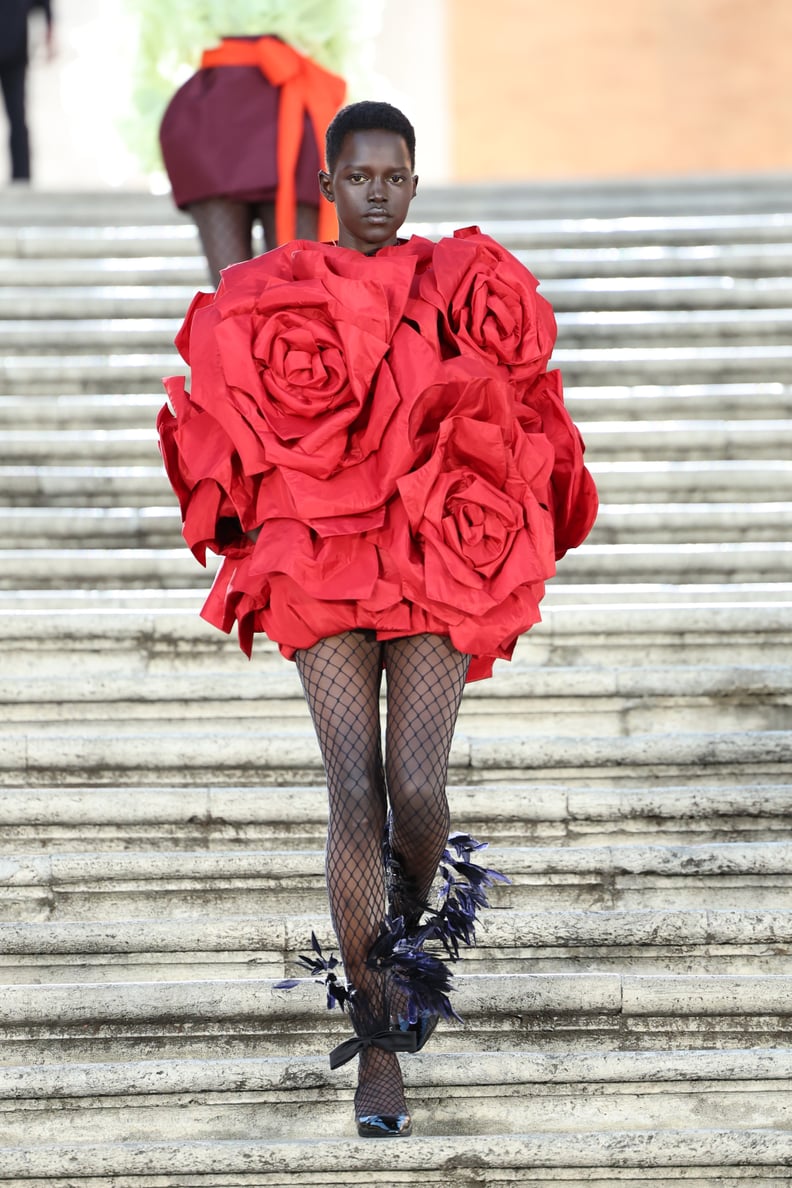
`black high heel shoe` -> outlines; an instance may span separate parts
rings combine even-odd
[[[377,1138],[408,1137],[412,1132],[412,1121],[409,1113],[393,1115],[379,1114],[358,1114],[357,1093],[355,1099],[355,1113],[358,1135],[365,1138]]]
[[[330,1054],[330,1068],[336,1069],[363,1052],[369,1047],[376,1047],[382,1050],[395,1053],[416,1051],[417,1038],[414,1032],[384,1029],[372,1034],[352,1037],[339,1044]],[[412,1119],[406,1109],[397,1113],[362,1112],[359,1103],[360,1086],[354,1096],[355,1119],[359,1136],[369,1138],[408,1137],[412,1130]]]

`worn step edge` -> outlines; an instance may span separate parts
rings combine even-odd
[[[296,1091],[309,1080],[312,1087],[351,1089],[357,1074],[352,1064],[330,1073],[325,1056],[270,1056],[232,1059],[155,1059],[136,1062],[72,1063],[40,1065],[0,1066],[0,1101],[8,1104],[21,1100],[104,1098],[110,1106],[114,1098],[193,1092]],[[786,1048],[757,1048],[749,1049],[573,1052],[550,1055],[528,1051],[517,1053],[477,1051],[475,1084],[486,1086],[576,1085],[585,1088],[594,1083],[606,1084],[653,1085],[687,1081],[749,1081],[761,1083],[792,1079],[792,1052]],[[419,1054],[402,1064],[406,1086],[431,1089],[470,1084],[470,1055],[438,1052],[427,1055]]]
[[[32,1178],[79,1177],[221,1175],[228,1184],[228,1175],[299,1175],[309,1168],[314,1176],[324,1172],[336,1178],[341,1167],[349,1174],[375,1172],[379,1184],[383,1173],[403,1174],[453,1168],[457,1178],[470,1168],[479,1180],[482,1168],[505,1170],[583,1168],[703,1168],[707,1177],[717,1168],[792,1167],[792,1134],[777,1129],[643,1131],[481,1136],[431,1138],[412,1137],[409,1143],[371,1144],[343,1139],[299,1142],[207,1141],[203,1142],[46,1145],[23,1148],[0,1148],[0,1162],[5,1180],[14,1177]]]
[[[168,919],[119,919],[95,922],[0,923],[0,965],[10,965],[8,958],[21,956],[210,953],[244,951],[275,955],[291,963],[298,951],[308,947],[312,930],[326,951],[337,947],[329,917],[268,913],[266,917],[242,916],[187,916]],[[768,943],[789,944],[792,939],[792,909],[712,909],[576,911],[517,911],[503,908],[489,912],[480,924],[475,945],[485,959],[486,949],[569,948],[584,945],[608,947],[730,945]]]
[[[323,782],[312,786],[292,786],[285,796],[283,786],[233,787],[214,786],[142,787],[134,790],[90,787],[0,788],[0,824],[7,826],[24,824],[49,826],[76,825],[158,826],[172,824],[208,830],[240,827],[246,824],[327,825],[327,794]],[[721,787],[589,788],[494,783],[482,785],[452,785],[448,790],[453,819],[466,822],[537,821],[567,822],[628,820],[645,817],[702,819],[714,816],[746,818],[764,815],[792,816],[792,784]]]
[[[161,778],[160,772],[219,772],[235,770],[296,772],[321,770],[321,757],[313,731],[294,729],[279,735],[251,737],[249,730],[217,729],[196,728],[168,731],[155,728],[112,737],[86,729],[77,733],[21,729],[0,733],[0,772],[42,776],[48,773],[94,773],[107,784],[117,772],[148,772]],[[775,767],[792,763],[792,730],[758,730],[750,733],[702,731],[698,733],[636,734],[627,737],[490,735],[479,737],[459,730],[452,743],[449,770],[477,772],[613,768],[654,769],[656,774],[695,765],[705,769],[731,764]]]
[[[776,635],[792,628],[792,600],[774,597],[772,582],[766,596],[741,602],[736,591],[734,601],[709,600],[691,587],[669,585],[667,597],[662,586],[648,596],[648,601],[621,600],[619,585],[611,585],[600,599],[589,603],[589,587],[581,591],[579,603],[565,601],[576,594],[574,587],[564,586],[564,601],[552,602],[552,587],[547,602],[542,604],[542,623],[531,631],[530,639],[540,634],[562,637],[568,635],[667,634],[678,640],[684,628],[683,647],[698,633],[722,634],[730,639],[738,632]],[[6,641],[67,643],[85,641],[93,648],[110,647],[115,651],[125,646],[162,646],[183,641],[190,643],[191,649],[202,640],[216,651],[229,645],[228,639],[205,622],[197,613],[202,593],[189,590],[189,596],[195,599],[195,608],[168,608],[166,590],[161,595],[164,605],[145,608],[89,605],[75,609],[68,607],[31,609],[0,604],[0,638]],[[278,649],[263,634],[256,637],[255,655],[264,650],[273,653]],[[174,551],[181,558],[184,551]]]
[[[522,711],[526,704],[552,699],[597,712],[602,701],[633,705],[635,698],[660,698],[681,704],[696,698],[743,705],[757,698],[786,702],[792,690],[792,659],[786,664],[735,664],[725,655],[723,664],[624,666],[606,669],[599,665],[516,667],[499,671],[491,683],[475,682],[468,688],[462,703],[460,723],[471,713],[490,707],[492,714],[510,712],[510,700],[519,700]],[[110,707],[118,702],[126,706],[153,703],[161,719],[178,718],[184,705],[195,702],[235,707],[234,715],[255,701],[257,715],[277,713],[278,709],[305,705],[300,684],[286,668],[245,673],[243,682],[238,671],[224,671],[208,664],[172,674],[137,671],[131,666],[91,673],[88,660],[77,684],[72,673],[46,672],[36,676],[16,675],[10,662],[0,688],[0,705],[42,705],[54,701],[61,707],[85,702]]]
[[[564,558],[561,571],[566,582],[612,581],[620,577],[629,581],[654,580],[662,571],[671,584],[755,579],[780,582],[786,581],[792,567],[792,543],[783,540],[751,542],[703,542],[633,543],[582,545]],[[212,558],[205,572],[185,548],[33,548],[0,550],[0,573],[4,590],[35,585],[49,588],[73,585],[82,589],[125,582],[140,587],[191,585],[208,590],[217,562]]]
[[[25,854],[5,854],[0,860],[3,883],[9,894],[33,887],[98,887],[105,894],[115,879],[123,886],[136,879],[140,884],[162,882],[174,889],[180,883],[235,880],[252,888],[301,886],[304,880],[324,884],[323,854],[318,850],[230,850],[96,852]],[[536,876],[569,875],[604,876],[657,874],[667,878],[697,879],[706,876],[768,875],[789,876],[792,869],[792,841],[768,841],[660,845],[640,844],[577,846],[489,847],[486,862],[507,874],[516,886],[522,879],[531,883]]]
[[[681,606],[688,612],[703,607],[731,607],[738,610],[754,604],[765,610],[792,604],[792,581],[667,582],[635,581],[567,584],[561,574],[549,584],[541,609],[545,620],[552,611],[574,606],[576,611],[601,609],[611,614],[617,606],[621,615],[627,607],[648,607],[665,614]],[[89,589],[48,589],[34,588],[0,589],[0,637],[9,629],[7,625],[12,619],[19,622],[25,613],[36,617],[29,629],[38,634],[47,618],[54,620],[63,614],[92,612],[99,624],[103,614],[117,614],[120,641],[124,636],[122,611],[157,615],[177,611],[198,621],[205,637],[211,634],[197,617],[206,594],[196,587],[108,587]],[[259,635],[256,647],[257,656],[266,639]],[[21,641],[25,635],[18,630]]]
[[[664,974],[586,973],[455,974],[454,1007],[470,1026],[487,1019],[553,1014],[629,1018],[667,1017],[678,1018],[792,1016],[792,975]],[[320,1013],[323,996],[312,979],[300,979],[291,990],[277,989],[274,979],[254,978],[103,983],[16,984],[4,986],[0,1002],[0,1028],[69,1028],[86,1024],[125,1025],[165,1022],[173,1026],[199,1017],[203,1024],[212,1021],[252,1019],[267,1027],[284,1026],[287,1020],[305,1019],[309,1024],[321,1021],[328,1031],[346,1028],[346,1020],[332,1012],[324,1019]]]

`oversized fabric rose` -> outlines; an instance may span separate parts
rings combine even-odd
[[[350,430],[346,454],[341,468],[325,479],[284,467],[260,485],[259,512],[262,521],[279,515],[296,516],[311,524],[323,536],[333,527],[321,524],[330,516],[333,523],[343,523],[342,531],[362,531],[375,525],[371,512],[382,508],[396,492],[398,479],[429,460],[441,422],[451,416],[464,416],[509,430],[514,418],[514,394],[501,373],[483,360],[457,357],[441,362],[428,344],[409,325],[402,323],[396,331],[389,351],[378,372],[371,400]],[[355,527],[348,526],[350,516],[360,517]]]
[[[551,305],[537,293],[538,283],[533,275],[502,246],[475,227],[455,231],[453,238],[442,239],[435,247],[431,266],[422,273],[416,284],[417,296],[408,303],[405,316],[414,320],[428,338],[437,337],[444,352],[478,355],[499,366],[507,367],[513,379],[530,380],[544,370],[555,344],[556,324]]]
[[[470,227],[435,245],[417,238],[368,256],[327,245],[297,242],[225,271],[218,293],[197,295],[176,342],[192,373],[190,392],[179,377],[166,382],[173,410],[163,408],[158,423],[165,466],[182,508],[185,536],[199,559],[208,546],[225,556],[201,615],[227,633],[236,624],[242,649],[250,655],[255,633],[266,632],[286,657],[338,632],[366,629],[385,639],[423,633],[447,635],[458,649],[472,656],[468,680],[490,676],[495,657],[510,658],[517,637],[539,619],[538,605],[558,555],[586,536],[596,510],[596,494],[582,462],[582,442],[564,407],[557,373],[543,374],[556,336],[554,319],[531,274],[495,242]],[[244,533],[258,528],[255,543]]]
[[[226,270],[217,296],[192,308],[185,355],[192,368],[192,401],[219,420],[234,443],[248,474],[275,464],[323,478],[335,473],[346,457],[350,430],[370,400],[375,376],[401,316],[415,269],[416,257],[392,255],[372,261],[355,252],[340,252],[318,244],[293,244]],[[369,436],[373,445],[380,437],[375,433]]]
[[[569,549],[577,546],[586,538],[596,518],[598,501],[594,480],[583,464],[584,443],[564,404],[561,372],[553,370],[538,377],[532,384],[521,389],[517,415],[524,428],[530,431],[540,428],[553,446],[554,463],[551,481],[551,496],[554,524],[556,560],[560,559]]]
[[[412,537],[422,554],[423,589],[417,587],[408,567],[405,572],[405,593],[423,605],[440,604],[456,609],[460,613],[485,614],[506,600],[520,585],[544,580],[555,572],[551,517],[535,495],[533,487],[544,490],[552,463],[552,449],[542,436],[515,455],[508,446],[500,429],[463,417],[453,417],[441,425],[434,453],[425,466],[398,481],[399,493],[408,517]]]
[[[157,421],[161,452],[167,475],[178,498],[182,514],[184,538],[198,560],[205,565],[207,548],[217,552],[224,552],[238,541],[244,529],[254,527],[260,475],[246,475],[231,441],[214,417],[193,408],[182,377],[173,377],[165,383],[174,412],[167,404],[160,411]]]

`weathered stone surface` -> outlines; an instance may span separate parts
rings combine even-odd
[[[506,1185],[777,1185],[790,1180],[792,876],[789,853],[792,619],[788,517],[790,492],[792,247],[787,181],[593,185],[582,198],[563,185],[489,191],[491,231],[525,258],[557,305],[568,406],[583,429],[604,509],[590,542],[564,559],[536,627],[493,681],[468,689],[451,760],[453,823],[494,841],[486,859],[511,874],[456,981],[465,1028],[440,1026],[430,1052],[404,1062],[417,1137],[392,1147],[352,1139],[353,1068],[331,1076],[322,1053],[348,1026],[309,981],[290,992],[272,990],[314,928],[332,945],[322,871],[326,808],[319,758],[294,671],[262,640],[252,665],[196,616],[210,578],[178,543],[178,521],[158,459],[152,418],[162,400],[161,375],[183,369],[168,339],[203,271],[193,226],[164,200],[118,195],[48,198],[9,191],[0,204],[0,307],[5,352],[0,493],[8,525],[0,560],[0,718],[0,980],[0,1183],[10,1188],[132,1188],[403,1184]],[[417,230],[436,237],[440,218],[478,219],[482,193],[421,196]]]
[[[209,1142],[202,1144],[155,1143],[93,1144],[41,1148],[26,1158],[13,1149],[0,1149],[0,1160],[7,1169],[6,1176],[214,1175],[299,1172],[310,1166],[313,1175],[332,1174],[341,1166],[350,1173],[373,1172],[384,1174],[445,1170],[461,1177],[468,1169],[480,1178],[483,1169],[516,1172],[530,1168],[686,1168],[777,1167],[792,1166],[792,1137],[783,1131],[768,1129],[744,1130],[739,1135],[719,1130],[616,1132],[610,1134],[481,1136],[472,1150],[469,1138],[416,1138],[404,1144],[376,1144],[345,1140],[304,1143]]]

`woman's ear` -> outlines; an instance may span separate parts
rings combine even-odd
[[[418,175],[413,175],[412,180],[413,184],[412,189],[412,197],[415,197],[417,192],[418,182],[419,180]]]
[[[334,200],[331,175],[324,170],[320,170],[318,174],[319,186],[321,192],[325,199],[332,203]]]

